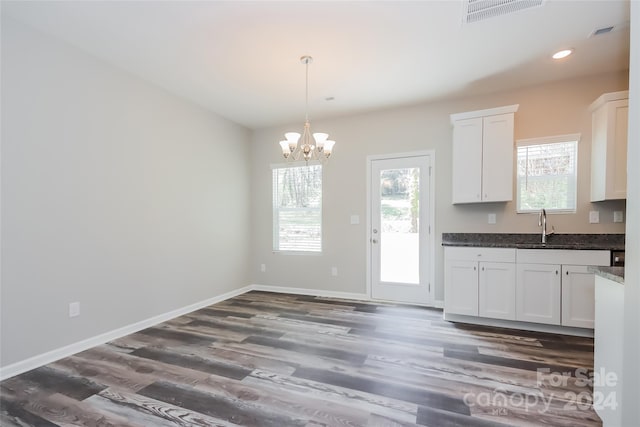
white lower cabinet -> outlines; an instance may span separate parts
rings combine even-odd
[[[474,316],[478,316],[478,261],[450,260],[447,264],[445,276],[445,310],[449,313]]]
[[[516,320],[516,307],[515,300],[516,290],[514,285],[516,277],[516,269],[514,263],[481,262],[479,266],[478,297],[478,310],[479,316],[483,317],[510,320]]]
[[[593,328],[594,322],[594,288],[595,278],[593,273],[588,272],[588,267],[581,265],[535,264],[518,264],[517,282],[517,320],[575,327],[588,328]]]
[[[561,325],[566,326],[589,328],[594,328],[595,300],[595,275],[589,272],[587,266],[575,265],[562,265],[562,314]]]
[[[533,250],[524,250],[517,251],[517,320],[573,327],[594,328],[595,274],[588,272],[588,266],[604,266],[609,264],[611,252],[604,250],[555,250],[551,249]]]
[[[532,249],[445,247],[445,316],[449,314],[583,328],[594,328],[594,274],[587,271],[589,265],[609,265],[609,251]]]
[[[451,314],[487,317],[502,319],[514,319],[515,307],[514,286],[515,278],[515,249],[493,248],[448,248],[445,251],[445,312]]]
[[[519,264],[517,266],[516,295],[516,320],[538,323],[553,324],[557,325],[560,324],[561,314],[561,286],[560,265],[546,264]]]

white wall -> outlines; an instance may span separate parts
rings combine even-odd
[[[325,170],[323,209],[323,223],[324,253],[319,256],[301,256],[272,253],[272,228],[270,163],[282,162],[278,144],[286,130],[300,130],[303,121],[286,126],[259,130],[254,133],[252,147],[252,252],[250,269],[252,282],[264,285],[283,286],[355,293],[366,293],[366,246],[368,237],[366,227],[366,156],[371,155],[432,149],[436,152],[436,260],[436,299],[442,299],[443,285],[441,236],[443,232],[539,232],[536,215],[515,215],[515,203],[451,205],[451,149],[452,131],[449,114],[513,104],[521,104],[515,118],[515,139],[575,133],[582,133],[582,139],[579,145],[579,170],[578,205],[577,214],[550,215],[549,222],[560,233],[624,233],[624,224],[613,224],[613,210],[625,210],[624,202],[606,202],[594,204],[589,203],[590,177],[591,116],[588,107],[602,93],[628,89],[628,76],[626,72],[575,79],[486,96],[440,102],[323,121],[312,121],[312,130],[326,132],[337,142],[332,158]],[[588,224],[588,212],[593,209],[600,211],[601,224]],[[497,214],[497,225],[487,225],[487,215],[490,211]],[[349,225],[350,214],[360,215],[361,225]],[[331,266],[338,266],[339,276],[331,277]],[[267,272],[260,272],[259,265],[266,264]]]
[[[627,213],[628,217],[626,243],[624,330],[623,369],[622,424],[626,426],[638,425],[640,418],[640,353],[640,171],[638,167],[640,163],[640,110],[640,1],[631,1],[631,51],[629,88],[630,92],[629,109],[629,124],[628,147],[628,190]]]
[[[247,264],[249,240],[249,184],[248,157],[249,131],[100,61],[91,56],[2,17],[2,215],[1,362],[3,366],[245,286],[248,282]],[[68,304],[73,301],[81,302],[81,317],[68,318]]]

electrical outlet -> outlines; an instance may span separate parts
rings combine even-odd
[[[337,267],[332,267],[331,270],[331,275],[334,276],[338,276],[338,271]]]
[[[494,213],[489,213],[488,216],[488,224],[496,224],[496,214]]]
[[[589,214],[589,223],[590,223],[594,224],[599,223],[599,211],[590,211]]]
[[[80,302],[73,302],[69,304],[69,317],[75,317],[80,315]]]
[[[266,272],[266,266],[265,264],[261,264],[260,267],[260,271],[262,272]]]
[[[613,222],[616,223],[622,223],[623,221],[623,211],[614,211],[613,216]]]

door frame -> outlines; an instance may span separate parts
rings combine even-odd
[[[428,296],[427,303],[418,305],[435,306],[435,230],[435,150],[422,150],[417,151],[376,155],[367,155],[366,160],[366,240],[366,292],[369,299],[373,300],[372,295],[372,278],[371,274],[372,262],[372,247],[371,236],[372,220],[371,215],[372,205],[371,189],[372,169],[372,161],[379,160],[385,160],[402,158],[428,156],[430,157],[429,200],[428,225],[429,235],[429,257],[427,261],[428,269]]]

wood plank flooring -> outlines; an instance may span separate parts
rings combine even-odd
[[[442,321],[442,311],[435,309],[259,292],[251,292],[58,361],[0,383],[0,425],[5,426],[331,426],[438,426],[598,426],[602,424],[589,403],[592,389],[583,380],[593,366],[593,339],[456,324]]]

